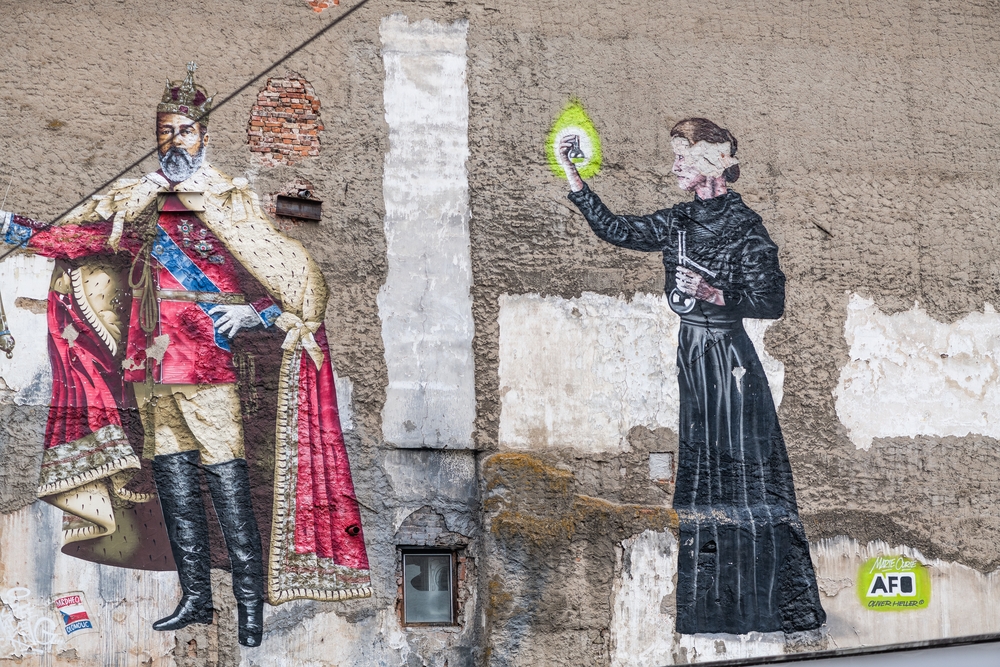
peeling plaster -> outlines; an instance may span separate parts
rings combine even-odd
[[[681,635],[674,632],[674,581],[676,574],[677,543],[671,533],[647,530],[622,542],[612,592],[611,647],[611,667],[657,667],[661,665],[695,663],[783,654],[792,650],[816,650],[870,646],[990,633],[1000,626],[1000,610],[994,602],[1000,595],[1000,571],[984,574],[959,563],[927,558],[916,548],[877,541],[862,543],[844,536],[820,540],[809,545],[828,620],[819,632],[790,634],[772,633]],[[926,609],[891,612],[876,612],[864,609],[855,589],[859,570],[870,557],[896,555],[918,560],[929,568],[931,576],[931,603]]]
[[[0,290],[6,304],[14,303],[15,307],[6,309],[9,327],[17,342],[11,360],[0,354],[0,376],[6,387],[14,391],[13,402],[19,405],[47,405],[51,395],[51,376],[47,337],[36,333],[47,331],[46,309],[20,307],[16,304],[34,304],[46,301],[54,264],[52,260],[37,255],[19,254],[7,258],[0,262]]]
[[[166,350],[170,343],[170,338],[168,334],[164,334],[153,338],[153,344],[146,349],[146,353],[147,357],[153,359],[158,362],[162,363]]]
[[[636,426],[677,430],[679,403],[676,358],[679,318],[670,310],[664,295],[637,294],[632,300],[584,292],[579,298],[543,297],[536,294],[504,295],[500,298],[499,374],[501,399],[500,444],[504,448],[572,447],[590,452],[626,450],[628,432]],[[745,326],[764,367],[776,406],[780,406],[785,366],[764,351],[763,338],[772,320],[745,320]]]
[[[870,449],[875,438],[929,436],[963,436],[974,434],[1000,438],[1000,374],[997,369],[1000,358],[1000,316],[989,303],[984,304],[983,312],[973,312],[950,324],[938,322],[917,304],[907,311],[889,315],[882,312],[871,300],[853,293],[848,305],[843,335],[850,346],[850,360],[841,370],[839,382],[834,392],[838,417],[848,430],[852,441],[858,449]]]
[[[79,337],[79,332],[71,323],[66,326],[61,334],[61,337],[66,340],[70,348],[74,347],[76,339]]]
[[[468,88],[466,82],[466,57],[467,19],[444,25],[428,20],[410,23],[403,14],[393,14],[381,22],[382,56],[385,68],[384,101],[389,138],[383,177],[388,275],[377,299],[389,379],[381,421],[384,439],[400,447],[470,447],[475,413],[474,366],[472,348],[475,327],[472,314],[468,176]]]

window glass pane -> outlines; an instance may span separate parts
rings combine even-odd
[[[415,554],[403,554],[404,583],[405,623],[441,623],[448,624],[452,622],[452,558],[450,554],[433,555]]]

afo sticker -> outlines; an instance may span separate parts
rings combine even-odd
[[[862,604],[865,608],[875,611],[903,611],[927,608],[930,602],[931,590],[930,576],[926,566],[914,559],[903,556],[888,555],[871,558],[860,569],[858,579],[858,594]]]

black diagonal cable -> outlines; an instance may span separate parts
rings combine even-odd
[[[212,107],[211,111],[202,114],[193,120],[197,122],[225,105],[274,69],[321,37],[367,3],[370,0],[360,0],[356,4],[280,58],[245,83],[227,96],[220,102]],[[162,146],[158,145],[146,153],[100,185],[60,214],[50,222],[35,230],[44,231],[50,228],[62,218],[96,194],[102,191],[121,177],[140,165],[144,161],[160,150]],[[28,241],[30,236],[0,255],[1,261],[20,248]]]

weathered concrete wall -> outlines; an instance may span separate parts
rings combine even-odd
[[[267,610],[264,647],[239,649],[228,574],[214,571],[219,623],[161,634],[148,627],[176,601],[176,576],[93,565],[60,553],[60,512],[33,499],[48,402],[44,309],[48,261],[17,256],[0,262],[0,289],[18,345],[13,361],[0,361],[0,659],[26,654],[23,663],[90,665],[190,664],[581,665],[668,664],[1000,631],[992,592],[1000,557],[1000,493],[993,305],[1000,304],[1000,202],[995,175],[1000,19],[992,6],[960,2],[729,2],[706,10],[704,3],[588,2],[568,8],[531,2],[373,1],[272,75],[298,72],[323,106],[319,154],[288,165],[263,166],[247,144],[247,128],[264,80],[212,115],[209,160],[263,197],[307,182],[324,209],[319,224],[277,220],[318,261],[331,293],[325,320],[372,573],[373,598],[340,602],[296,601]],[[675,372],[676,320],[663,305],[661,257],[613,248],[595,237],[545,163],[544,140],[557,114],[575,96],[586,107],[603,140],[604,170],[589,183],[616,212],[647,213],[686,199],[671,174],[669,127],[684,116],[707,116],[738,137],[742,175],[735,187],[765,222],[788,278],[785,316],[752,330],[776,400],[828,623],[814,636],[693,637],[672,632],[676,537],[671,471],[678,449]],[[178,79],[187,60],[199,61],[198,79],[220,98],[348,7],[348,2],[317,14],[302,0],[267,3],[179,1],[167,5],[94,1],[83,11],[69,5],[7,2],[0,5],[0,184],[16,174],[4,209],[47,220],[153,145],[153,111],[166,77]],[[431,545],[439,538],[462,550],[469,572],[460,624],[443,630],[401,626],[397,572],[399,547]],[[855,591],[861,565],[876,554],[908,554],[930,567],[932,596],[928,609],[884,613],[865,610]],[[53,595],[83,591],[99,632],[54,642],[48,633]],[[247,433],[267,451],[274,430]],[[131,175],[156,169],[152,159]]]
[[[379,296],[389,381],[383,413],[383,434],[387,441],[401,446],[470,447],[475,408],[472,342],[474,331],[469,290],[472,278],[469,255],[467,158],[468,154],[468,92],[465,79],[467,21],[445,26],[429,21],[411,24],[402,14],[385,18],[381,25],[382,51],[386,74],[384,96],[390,143],[382,182],[386,205],[385,232],[388,257],[387,281]]]

